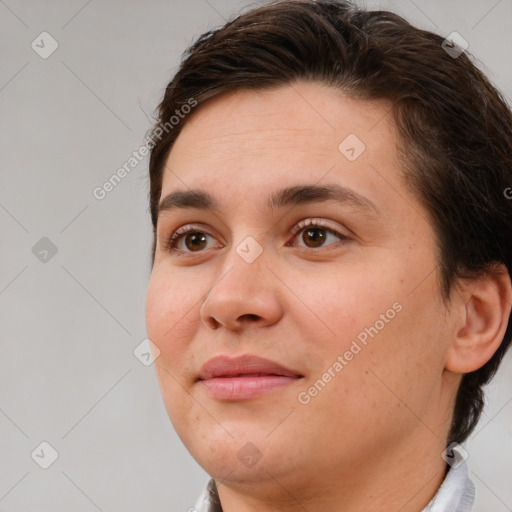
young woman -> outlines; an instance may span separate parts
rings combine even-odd
[[[187,449],[212,478],[195,509],[230,512],[263,511],[471,511],[474,495],[462,445],[476,425],[483,407],[483,385],[491,379],[511,341],[512,192],[512,115],[503,98],[473,64],[458,36],[448,40],[414,27],[392,12],[364,10],[344,1],[287,0],[261,6],[204,35],[188,50],[159,107],[159,121],[152,132],[150,208],[154,230],[153,265],[146,305],[147,334],[161,353],[155,363],[163,400],[173,425]]]

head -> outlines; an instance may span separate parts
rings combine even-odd
[[[219,29],[203,34],[186,54],[160,105],[158,122],[151,133],[150,208],[154,234],[146,316],[149,336],[162,352],[155,365],[168,414],[189,451],[210,474],[228,474],[240,449],[251,443],[269,464],[260,467],[283,476],[293,470],[307,481],[307,467],[351,467],[362,451],[388,457],[399,445],[412,447],[422,437],[434,439],[436,446],[465,441],[477,423],[484,405],[482,387],[493,377],[510,343],[512,237],[512,203],[503,192],[512,184],[512,115],[501,95],[463,52],[455,59],[442,48],[443,37],[414,27],[397,15],[383,11],[366,11],[344,1],[278,1],[245,13]],[[202,363],[218,354],[255,353],[295,369],[302,377],[286,387],[253,400],[226,402],[210,398],[196,377]],[[169,237],[185,224],[194,224],[195,238],[183,234],[177,246],[182,252],[169,251]],[[211,194],[212,206],[203,194],[173,195],[174,208],[160,208],[170,194],[194,190]],[[254,253],[253,261],[242,258],[240,246]],[[179,115],[180,122],[169,124],[170,117]],[[297,459],[305,462],[297,472]]]

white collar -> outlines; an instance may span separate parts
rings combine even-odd
[[[459,461],[452,467],[451,467],[442,484],[435,495],[427,506],[422,512],[470,512],[474,503],[475,493],[475,488],[473,483],[469,477],[467,464],[463,461]]]

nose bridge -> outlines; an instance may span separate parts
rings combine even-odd
[[[270,285],[270,275],[265,275],[270,272],[267,267],[268,263],[264,248],[253,236],[247,236],[240,242],[232,247],[225,259],[225,264],[220,272],[218,277],[206,296],[201,307],[200,314],[203,321],[210,327],[221,325],[238,329],[247,321],[256,321],[266,325],[277,321],[282,313],[282,308],[274,286]]]
[[[224,258],[224,263],[218,278],[222,280],[234,278],[232,274],[236,274],[238,282],[246,286],[251,287],[253,283],[253,278],[257,276],[261,279],[262,275],[269,269],[265,266],[269,264],[268,258],[270,253],[269,248],[265,246],[266,242],[266,234],[262,229],[255,226],[253,222],[247,221],[256,215],[246,214],[237,215],[238,223],[238,227],[233,228],[233,237],[232,244],[228,252]],[[220,285],[220,280],[217,281]]]
[[[226,258],[223,266],[215,282],[206,297],[220,296],[225,301],[246,299],[250,296],[255,296],[262,290],[269,288],[263,285],[266,281],[264,274],[267,264],[262,245],[252,237],[247,237],[237,244],[233,246]]]

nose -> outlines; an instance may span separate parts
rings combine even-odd
[[[277,323],[283,314],[283,309],[277,288],[278,282],[272,272],[268,269],[262,256],[252,263],[248,263],[235,254],[229,265],[212,287],[206,297],[200,309],[200,319],[209,328],[214,330],[222,327],[234,331],[240,331],[250,327],[265,327]]]

